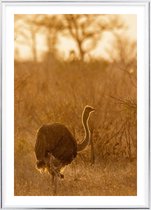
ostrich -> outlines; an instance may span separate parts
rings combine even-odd
[[[37,135],[35,147],[35,152],[37,160],[36,166],[38,170],[43,171],[48,171],[49,173],[52,177],[52,182],[54,189],[54,195],[56,194],[57,186],[57,178],[64,178],[64,175],[62,174],[62,170],[65,166],[66,165],[70,164],[77,155],[77,152],[83,151],[87,146],[90,142],[90,132],[88,124],[89,117],[91,112],[92,113],[95,109],[92,107],[87,105],[84,109],[82,115],[82,123],[84,128],[85,134],[84,140],[82,141],[78,144],[77,142],[71,133],[64,124],[56,123],[44,125],[38,130]]]

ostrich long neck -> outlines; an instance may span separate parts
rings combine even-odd
[[[84,129],[85,133],[85,137],[83,141],[77,145],[77,151],[79,152],[85,149],[89,143],[90,141],[90,133],[88,124],[89,116],[90,115],[86,116],[85,117],[85,113],[83,113],[82,118],[82,122]]]

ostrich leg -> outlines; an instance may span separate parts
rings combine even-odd
[[[60,173],[60,171],[61,167],[56,168],[52,166],[51,169],[52,181],[53,191],[53,195],[57,195],[58,181],[60,180],[57,180],[61,178],[62,180],[64,177],[64,175]]]
[[[55,171],[51,170],[53,169],[49,166],[51,165],[47,165],[47,169],[51,177],[51,183],[53,195],[56,195],[57,193],[57,183],[58,179],[57,181],[58,175]]]
[[[47,169],[50,175],[51,175],[52,181],[52,187],[53,195],[57,195],[57,188],[58,182],[58,178],[62,178],[64,177],[63,174],[60,173],[60,171],[62,164],[57,166],[54,165],[53,158],[52,156],[49,156],[49,158],[47,162]]]

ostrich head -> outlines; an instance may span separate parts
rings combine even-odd
[[[85,107],[83,113],[84,117],[83,115],[84,118],[88,118],[90,114],[91,113],[95,111],[96,110],[92,107],[88,105],[86,106]]]

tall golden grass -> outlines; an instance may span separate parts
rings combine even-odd
[[[50,57],[42,62],[23,62],[15,61],[15,150],[14,154],[15,160],[15,195],[52,195],[51,181],[48,174],[40,174],[35,167],[35,160],[34,148],[37,129],[43,124],[47,123],[60,122],[66,125],[78,141],[82,140],[84,133],[81,121],[81,116],[84,106],[88,104],[94,107],[96,110],[90,120],[90,128],[94,145],[94,153],[92,158],[90,148],[78,155],[77,159],[65,169],[65,179],[59,182],[59,186],[58,195],[79,195],[83,196],[88,195],[137,195],[137,175],[136,171],[137,145],[137,133],[136,129],[137,125],[136,70],[136,65],[132,65],[125,70],[121,69],[118,62],[92,61],[88,63],[77,61],[70,62],[60,61]]]

